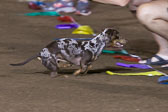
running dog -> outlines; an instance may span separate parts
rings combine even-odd
[[[62,67],[60,63],[64,63],[64,67],[70,66],[73,65],[77,65],[81,68],[74,72],[74,75],[77,75],[82,73],[86,74],[94,61],[97,60],[100,55],[105,47],[110,45],[113,47],[122,47],[126,44],[126,40],[121,37],[116,29],[112,28],[106,28],[105,30],[92,39],[88,41],[79,41],[74,39],[66,38],[61,38],[63,39],[56,40],[47,45],[46,47],[41,50],[41,52],[34,56],[21,63],[15,64],[11,64],[9,65],[15,66],[19,66],[23,65],[36,58],[40,59],[42,63],[45,67],[51,71],[50,73],[51,77],[55,77],[59,74],[57,74],[59,68]]]

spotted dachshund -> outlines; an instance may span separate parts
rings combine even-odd
[[[49,44],[44,48],[41,51],[41,52],[34,56],[21,63],[15,64],[9,64],[13,66],[18,66],[23,65],[27,63],[33,59],[36,58],[40,59],[42,63],[45,67],[51,71],[50,73],[51,77],[54,77],[58,75],[57,73],[59,68],[63,66],[65,67],[73,65],[77,65],[81,68],[74,72],[74,75],[77,75],[82,73],[86,74],[92,63],[96,60],[97,60],[100,55],[105,47],[111,45],[114,47],[123,47],[123,46],[126,42],[126,40],[121,37],[116,29],[112,28],[106,28],[105,30],[92,39],[88,41],[80,41],[73,39],[68,38],[64,38],[57,40],[54,41]],[[61,63],[64,63],[62,66]]]

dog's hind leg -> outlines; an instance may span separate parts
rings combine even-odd
[[[55,77],[59,76],[58,72],[57,74],[58,68],[56,65],[50,65],[50,69],[51,73],[50,71],[50,77],[54,78]]]
[[[43,59],[42,63],[45,67],[51,71],[50,74],[51,77],[54,78],[52,77],[57,77],[58,76],[57,72],[59,68],[55,60],[53,58],[45,61]]]
[[[50,73],[50,77],[52,77],[53,78],[58,76],[57,71],[58,71],[58,67],[56,65],[52,64],[51,63],[48,67],[48,68],[51,72]]]
[[[54,78],[60,75],[57,74],[57,72],[52,72],[54,71],[50,72],[50,77]]]
[[[53,63],[51,60],[50,67],[50,71],[51,69],[50,76],[51,77],[53,78],[59,76],[57,72],[59,68],[57,64],[58,63]]]

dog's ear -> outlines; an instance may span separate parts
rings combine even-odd
[[[105,34],[106,34],[110,37],[115,37],[115,38],[119,36],[119,33],[116,29],[110,28],[106,30]]]
[[[119,35],[119,28],[115,26],[115,27],[110,28],[113,30],[113,36],[115,36]]]
[[[113,35],[115,36],[119,36],[119,32],[115,29],[113,31]]]
[[[109,35],[107,36],[112,36],[113,34],[113,29],[109,28],[105,31],[105,34]]]
[[[103,28],[101,29],[101,33],[102,35],[105,30],[105,28]]]

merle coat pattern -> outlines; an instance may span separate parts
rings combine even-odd
[[[36,57],[40,58],[40,61],[41,59],[43,65],[51,71],[51,74],[49,74],[53,77],[57,76],[57,72],[59,68],[59,62],[67,62],[70,64],[72,64],[80,66],[80,69],[74,72],[74,75],[77,75],[81,73],[87,73],[88,70],[91,66],[92,62],[94,62],[99,57],[102,52],[102,51],[108,44],[112,44],[114,40],[119,39],[120,39],[119,33],[117,30],[110,28],[106,28],[106,29],[94,38],[88,41],[78,41],[74,39],[64,38],[54,41],[48,45],[44,48],[42,50],[39,54],[30,58],[24,62],[16,64],[10,64],[14,66],[23,65],[25,64]],[[121,43],[117,43],[116,45],[122,45]]]

